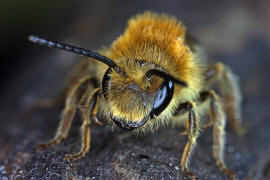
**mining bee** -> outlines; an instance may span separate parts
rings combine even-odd
[[[82,158],[89,151],[90,145],[90,129],[93,123],[103,124],[97,117],[103,116],[104,122],[114,127],[119,127],[136,133],[152,132],[162,125],[184,125],[185,129],[180,135],[188,135],[188,141],[184,149],[180,163],[183,173],[193,178],[197,176],[189,171],[189,162],[200,132],[207,127],[213,126],[213,156],[219,169],[234,179],[235,173],[228,169],[224,161],[226,111],[231,126],[238,134],[243,131],[241,119],[241,95],[237,79],[228,66],[221,63],[208,66],[201,53],[201,49],[186,31],[185,26],[174,17],[163,14],[156,14],[149,11],[135,16],[129,20],[126,30],[112,44],[109,48],[104,48],[97,53],[86,49],[48,40],[32,35],[28,39],[35,43],[52,48],[57,48],[87,57],[79,62],[71,74],[65,97],[65,105],[55,137],[47,143],[39,145],[39,147],[46,147],[57,144],[67,138],[74,115],[77,109],[81,110],[83,122],[81,126],[81,148],[78,153],[66,155],[67,160]],[[221,97],[210,87],[214,84],[218,84]],[[203,114],[210,114],[210,120],[205,122],[199,117]]]

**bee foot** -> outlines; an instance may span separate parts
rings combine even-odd
[[[197,175],[196,175],[192,173],[187,170],[183,170],[183,174],[188,177],[192,179],[198,179]]]
[[[55,139],[54,139],[46,143],[43,143],[36,146],[37,149],[45,149],[52,146],[60,143],[61,141],[61,139],[59,138]]]
[[[187,133],[188,135],[187,130],[183,130],[185,131],[179,133],[178,135],[182,136],[183,135],[187,135]]]
[[[235,179],[236,178],[236,174],[227,168],[221,170],[223,171],[223,172],[228,175],[231,179]]]

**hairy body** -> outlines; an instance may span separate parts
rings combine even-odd
[[[225,110],[232,126],[237,132],[242,133],[240,107],[241,97],[237,81],[229,68],[221,63],[218,63],[208,67],[200,53],[200,49],[187,34],[184,25],[173,17],[146,12],[130,19],[124,33],[115,40],[109,48],[103,49],[99,52],[114,62],[97,62],[83,59],[74,69],[70,75],[67,87],[66,99],[61,121],[54,139],[38,147],[46,147],[59,143],[67,137],[75,113],[78,107],[82,113],[81,140],[82,144],[80,152],[66,156],[67,160],[82,158],[90,149],[90,128],[93,122],[101,123],[98,119],[99,114],[105,118],[106,123],[139,133],[151,132],[164,124],[184,125],[186,130],[179,134],[188,136],[188,141],[184,149],[181,161],[182,171],[187,175],[195,177],[188,168],[192,151],[195,147],[200,130],[213,125],[213,156],[221,170],[233,178],[235,174],[228,169],[224,161],[225,125],[226,121]],[[34,42],[51,47],[56,47],[84,55],[83,49],[65,46],[49,41],[32,38]],[[226,105],[225,107],[222,102],[220,97],[210,88],[213,83],[219,84],[221,95]],[[210,114],[210,120],[207,124],[200,118],[200,114]]]

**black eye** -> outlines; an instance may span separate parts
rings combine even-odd
[[[158,116],[161,112],[165,111],[164,110],[169,104],[173,96],[174,90],[174,85],[172,81],[170,80],[164,80],[164,81],[160,87],[157,94],[152,110],[150,114],[150,117],[153,118],[156,116]]]
[[[102,82],[102,89],[103,95],[106,101],[107,97],[107,93],[110,88],[110,81],[111,79],[109,75],[112,71],[111,68],[107,68],[109,69],[105,72]]]

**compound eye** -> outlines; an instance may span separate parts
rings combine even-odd
[[[102,89],[103,95],[106,101],[107,99],[107,94],[110,88],[111,84],[111,77],[109,75],[112,71],[112,69],[110,68],[108,68],[104,75],[102,82]]]
[[[174,85],[172,81],[170,80],[164,80],[164,81],[160,87],[159,89],[151,112],[150,115],[151,118],[155,118],[157,116],[166,109],[166,108],[169,104],[173,96],[174,90]]]

